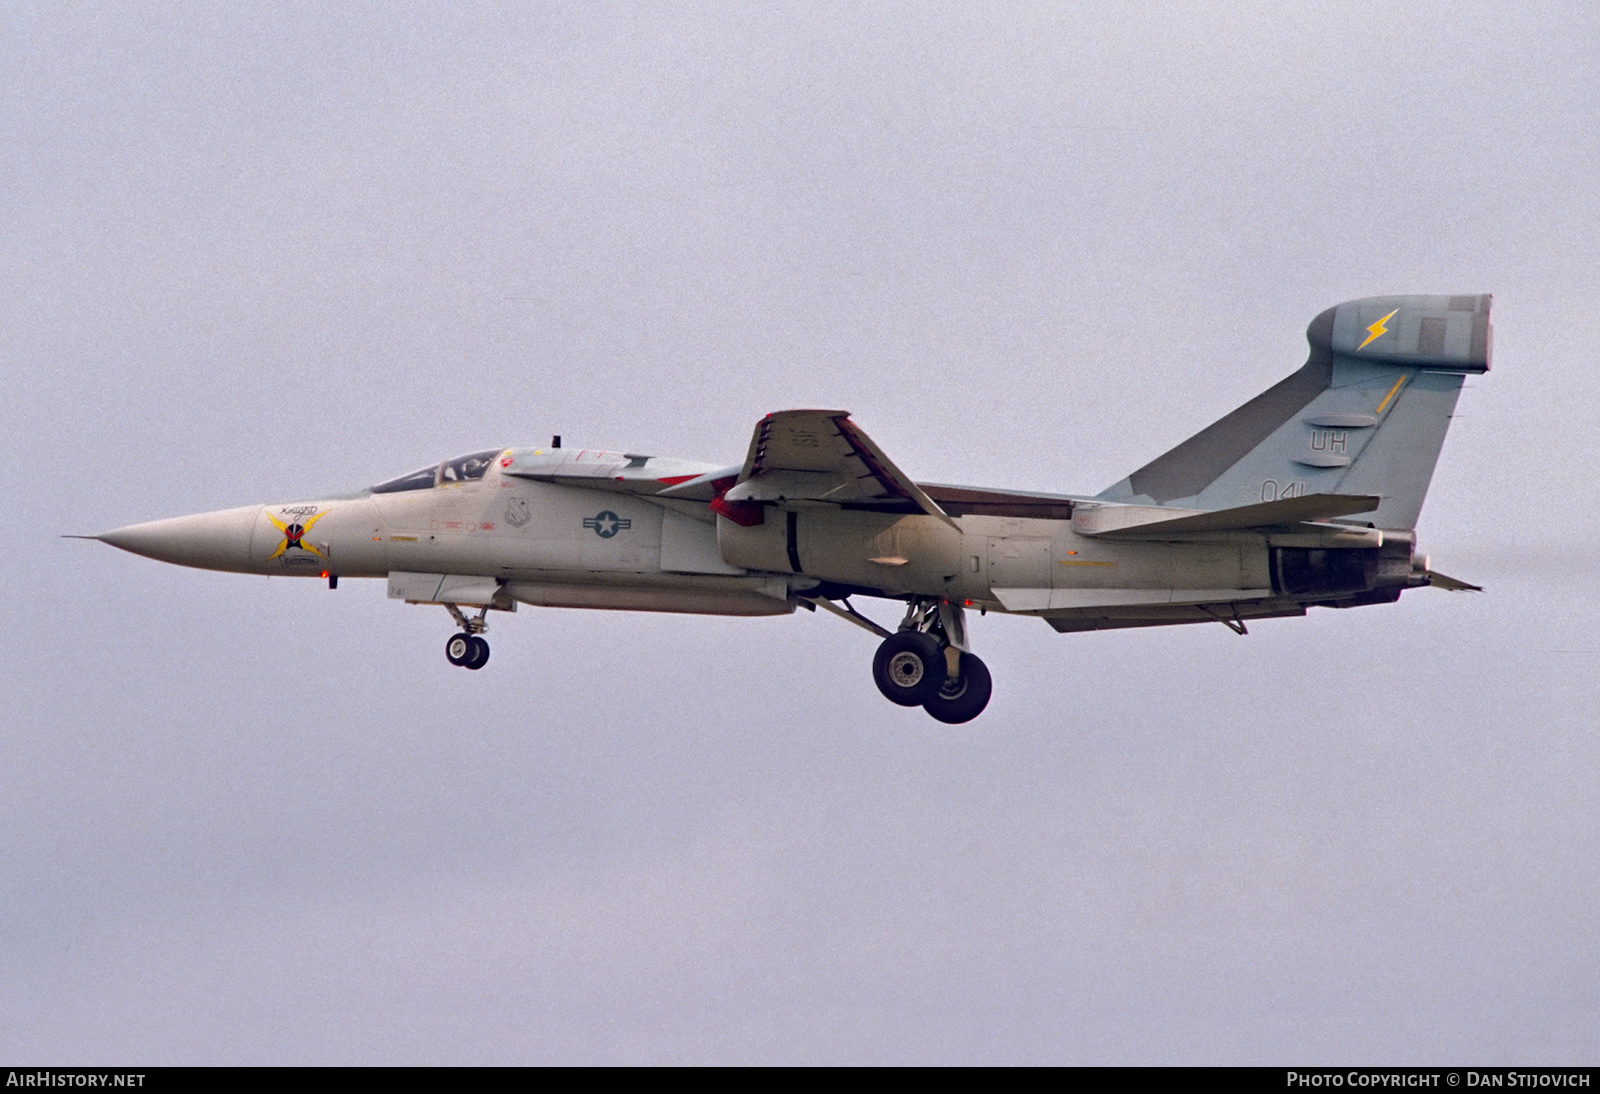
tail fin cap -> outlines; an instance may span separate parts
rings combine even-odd
[[[1418,295],[1376,297],[1347,302],[1325,311],[1309,325],[1307,332],[1313,359],[1335,357],[1430,371],[1481,373],[1489,371],[1492,349],[1489,294],[1444,296]]]

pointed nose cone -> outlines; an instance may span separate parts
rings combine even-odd
[[[216,570],[249,572],[251,536],[260,508],[253,506],[131,525],[96,537],[101,541],[130,552],[174,564]]]

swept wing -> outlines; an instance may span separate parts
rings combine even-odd
[[[935,517],[960,530],[949,514],[887,457],[844,411],[818,410],[789,410],[769,414],[758,423],[736,484],[725,495],[727,503],[772,503],[784,508],[829,504],[895,512],[921,512]]]

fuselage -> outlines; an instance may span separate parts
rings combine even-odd
[[[1079,530],[1094,501],[1062,498],[1053,511],[1078,514],[1080,520],[957,511],[952,519],[825,506],[760,511],[760,520],[730,521],[705,500],[672,495],[673,488],[716,476],[716,465],[586,450],[512,448],[459,457],[356,493],[225,510],[126,527],[99,537],[116,546],[171,563],[246,573],[327,578],[390,578],[391,594],[404,600],[508,607],[511,603],[741,615],[784,614],[806,597],[863,594],[905,599],[934,597],[986,611],[1050,614],[1057,629],[1087,629],[1113,619],[1205,620],[1204,604],[1230,604],[1236,617],[1302,613],[1306,595],[1328,599],[1370,594],[1378,585],[1380,535],[1362,552],[1340,551],[1346,570],[1295,589],[1284,563],[1289,551],[1303,572],[1315,547],[1253,532],[1225,532],[1180,542],[1107,540]],[[1388,566],[1410,572],[1409,543],[1398,557]]]

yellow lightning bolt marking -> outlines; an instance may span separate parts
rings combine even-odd
[[[282,555],[289,546],[289,538],[287,532],[288,524],[279,520],[269,512],[266,517],[284,534],[284,541],[267,557],[269,561]],[[311,518],[302,525],[301,537],[309,532],[312,526],[331,510],[325,510]],[[321,558],[327,558],[316,548],[301,542],[296,545]]]
[[[1397,313],[1398,309],[1392,311],[1368,327],[1369,336],[1357,349],[1363,349],[1369,344],[1387,332],[1386,323]]]

